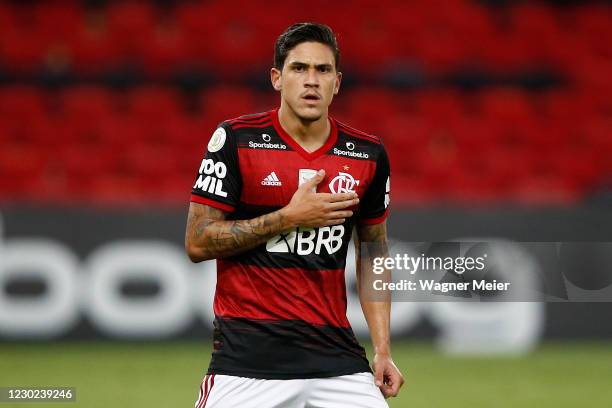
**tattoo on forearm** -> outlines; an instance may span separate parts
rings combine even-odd
[[[186,242],[197,248],[203,258],[222,258],[238,254],[261,244],[281,232],[284,220],[282,215],[279,211],[248,220],[235,220],[229,221],[225,220],[225,214],[220,210],[205,205],[191,204],[186,233]]]

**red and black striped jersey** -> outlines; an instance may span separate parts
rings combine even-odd
[[[258,247],[232,257],[217,260],[217,283],[214,304],[215,319],[214,346],[209,372],[255,378],[280,379],[326,377],[370,371],[364,350],[357,342],[346,316],[346,292],[344,274],[347,251],[354,223],[373,224],[383,222],[388,214],[390,169],[387,155],[379,138],[357,130],[330,118],[331,132],[325,144],[314,152],[305,151],[279,124],[276,110],[245,116],[223,122],[212,135],[192,190],[191,201],[215,207],[228,213],[227,219],[250,219],[279,209],[287,205],[300,184],[309,179],[321,168],[326,172],[325,179],[317,186],[317,192],[356,192],[361,198],[353,216],[341,225],[317,228],[299,227],[274,237]]]

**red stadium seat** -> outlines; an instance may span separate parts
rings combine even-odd
[[[253,94],[249,88],[230,87],[216,87],[203,92],[200,97],[201,112],[204,116],[206,123],[211,129],[222,121],[242,115],[246,113],[254,113],[256,104]]]
[[[191,53],[196,59],[205,61],[209,66],[216,67],[216,73],[224,79],[235,79],[246,75],[252,77],[256,74],[255,69],[271,66],[271,45],[275,39],[264,26],[269,19],[271,14],[267,8],[252,2],[225,3],[219,2],[197,4],[189,3],[182,4],[177,11],[177,18],[185,30],[187,37],[191,39]],[[209,39],[214,38],[214,45]]]
[[[46,45],[44,39],[34,30],[19,29],[13,30],[8,29],[3,31],[0,41],[0,59],[11,72],[23,74],[32,74],[45,62],[44,53],[46,49]]]
[[[108,117],[103,120],[81,121],[76,121],[69,119],[59,119],[62,125],[61,129],[58,129],[57,136],[61,137],[65,144],[79,146],[87,149],[94,154],[100,149],[110,148],[118,150],[131,143],[142,138],[139,133],[141,129],[128,119],[120,117]]]
[[[495,150],[499,145],[497,138],[496,130],[489,121],[480,117],[471,117],[467,116],[452,122],[457,145],[460,150],[472,155],[485,155],[489,152]]]
[[[24,122],[33,120],[46,114],[46,95],[37,88],[21,86],[13,86],[9,87],[0,87],[0,116],[15,121]]]
[[[164,122],[160,124],[168,138],[168,143],[177,148],[187,153],[192,152],[196,149],[198,156],[203,152],[214,129],[206,127],[205,123],[198,117],[183,115]]]
[[[33,5],[34,23],[37,27],[38,32],[50,43],[59,42],[63,42],[75,37],[79,32],[84,23],[85,15],[81,5],[75,2],[42,2]]]
[[[116,43],[109,28],[103,11],[95,10],[89,10],[85,16],[83,23],[79,28],[79,32],[75,37],[70,39],[69,44],[73,60],[73,65],[77,72],[87,76],[101,74],[117,67],[120,63],[123,57],[121,43]]]
[[[367,88],[363,89],[353,90],[349,93],[347,93],[341,97],[348,100],[348,112],[353,120],[351,125],[367,133],[375,133],[380,129],[386,118],[398,115],[398,107],[396,95],[383,89]]]
[[[37,201],[45,195],[41,190],[43,177],[47,168],[48,153],[32,145],[22,145],[12,146],[4,143],[0,149],[0,201],[17,200],[26,201]],[[38,195],[39,190],[42,193]]]
[[[141,53],[145,71],[148,76],[152,78],[165,78],[180,70],[194,67],[199,59],[192,55],[192,45],[195,41],[187,35],[184,29],[171,22],[166,22],[157,24],[150,36],[142,45]]]
[[[570,122],[581,121],[591,115],[590,107],[586,104],[580,102],[581,97],[579,93],[571,91],[553,91],[545,94],[543,101],[543,114],[554,121],[563,122],[563,123]]]
[[[118,46],[122,58],[131,61],[136,57],[140,57],[145,45],[153,35],[155,27],[156,11],[151,3],[147,2],[133,1],[110,3],[106,8],[106,17],[109,34],[113,41]]]
[[[87,87],[81,87],[71,88],[63,92],[61,96],[61,103],[62,113],[67,117],[76,122],[86,122],[103,120],[108,118],[118,111],[118,107],[113,95],[108,89],[100,87]]]
[[[551,51],[556,49],[558,44],[563,41],[563,36],[558,22],[552,8],[542,4],[526,4],[520,4],[512,8],[512,34],[523,46],[527,57],[534,64],[538,64],[544,62],[551,62]]]
[[[124,168],[130,173],[147,180],[154,185],[156,181],[165,178],[169,174],[174,173],[181,159],[177,149],[172,149],[167,146],[162,147],[152,146],[144,146],[136,145],[126,149],[122,156]]]
[[[348,7],[339,12],[344,17],[333,26],[341,36],[341,63],[350,67],[350,71],[363,76],[371,76],[379,74],[381,70],[391,66],[399,49],[398,42],[394,37],[385,20],[386,16],[381,7],[370,9],[367,13],[357,7]]]
[[[452,91],[436,91],[432,92],[426,92],[417,96],[416,99],[418,113],[423,116],[435,120],[455,120],[461,118],[466,115],[467,111],[464,100],[466,99]]]
[[[498,121],[507,122],[515,121],[526,122],[533,120],[532,115],[532,108],[526,95],[520,91],[509,89],[501,89],[487,92],[481,93],[481,105],[480,107],[482,115],[489,119]]]
[[[153,121],[176,117],[183,113],[182,102],[181,96],[176,90],[165,87],[152,87],[140,87],[130,92],[128,98],[128,111],[136,120],[143,121]]]
[[[431,126],[425,119],[416,116],[400,115],[387,117],[382,124],[380,134],[386,147],[390,154],[396,154],[398,158],[397,162],[401,162],[400,158],[402,154],[421,148],[427,144]]]
[[[576,34],[586,41],[591,49],[605,52],[609,57],[610,51],[606,45],[612,42],[612,29],[610,25],[610,18],[612,17],[609,6],[604,4],[588,4],[583,7],[578,7],[572,10],[575,23]]]

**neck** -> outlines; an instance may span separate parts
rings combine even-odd
[[[324,145],[330,134],[331,128],[326,111],[319,119],[312,121],[307,121],[299,118],[291,108],[282,102],[278,114],[280,124],[286,132],[308,151],[313,151]]]

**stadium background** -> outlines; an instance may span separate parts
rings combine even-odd
[[[390,236],[403,241],[438,241],[471,237],[491,237],[518,242],[549,241],[610,241],[612,182],[612,21],[609,1],[385,1],[234,2],[8,1],[0,5],[0,386],[77,386],[77,403],[65,406],[177,406],[192,403],[209,355],[211,291],[214,283],[211,265],[190,265],[181,252],[189,191],[206,144],[217,123],[224,119],[277,106],[279,96],[271,91],[268,75],[275,37],[292,22],[313,20],[327,23],[338,33],[344,84],[330,111],[336,118],[383,137],[392,165],[392,210]],[[612,378],[611,303],[509,303],[496,317],[480,326],[469,319],[492,307],[482,303],[470,309],[448,310],[441,304],[394,304],[395,358],[409,381],[400,398],[391,402],[391,407],[459,406],[464,407],[541,407],[610,406],[612,395],[606,382]],[[364,333],[352,294],[351,315],[358,333]],[[611,282],[604,280],[588,284],[603,288]]]

